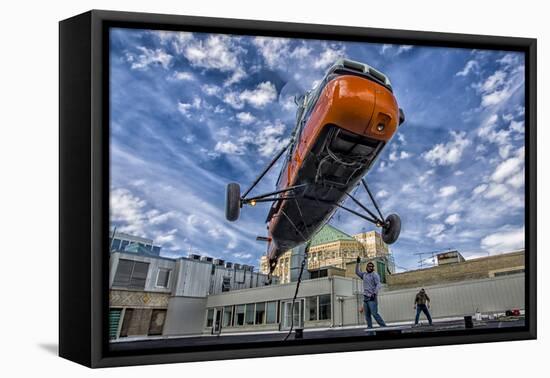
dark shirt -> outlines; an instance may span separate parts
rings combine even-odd
[[[426,305],[426,303],[430,301],[430,299],[426,293],[424,293],[420,292],[416,294],[415,300],[415,304],[422,305]]]

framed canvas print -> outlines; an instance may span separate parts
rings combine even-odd
[[[163,363],[529,339],[536,338],[536,43],[534,39],[102,11],[92,11],[60,22],[60,356],[91,367]]]

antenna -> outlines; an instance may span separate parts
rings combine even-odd
[[[114,241],[114,239],[116,235],[116,227],[117,229],[116,225],[113,230],[112,236],[110,242],[109,248],[109,252],[112,252],[112,248]]]
[[[453,250],[453,248],[447,247],[446,249],[426,252],[420,252],[414,253],[414,254],[419,256],[419,260],[418,262],[420,269],[423,269],[424,264],[426,264],[426,260],[421,256],[426,255],[431,256],[431,266],[435,266],[435,258],[436,254],[439,254],[443,252],[447,252]]]

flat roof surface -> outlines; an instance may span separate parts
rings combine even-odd
[[[180,337],[160,337],[155,339],[119,341],[110,343],[110,350],[118,352],[167,348],[174,348],[228,344],[239,344],[282,341],[289,331],[265,332],[252,332],[236,334],[207,335]],[[319,339],[349,337],[370,337],[385,334],[407,334],[462,330],[466,329],[463,320],[448,321],[434,322],[433,327],[426,324],[415,327],[411,325],[405,325],[382,327],[376,327],[370,330],[366,326],[355,326],[337,327],[326,329],[303,329],[303,339]],[[507,320],[485,320],[480,322],[474,321],[474,326],[472,330],[517,327],[522,327],[526,324],[523,318],[515,318]],[[286,341],[290,343],[294,340],[294,333]]]

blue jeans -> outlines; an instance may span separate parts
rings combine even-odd
[[[426,316],[430,325],[432,325],[432,319],[428,309],[426,305],[424,304],[418,304],[416,307],[416,314],[415,321],[415,325],[418,324],[419,320],[420,313],[423,312]]]
[[[371,314],[380,326],[385,327],[386,325],[384,321],[380,315],[378,313],[377,299],[371,300],[364,299],[364,310],[367,324],[368,328],[372,328],[372,323]]]

